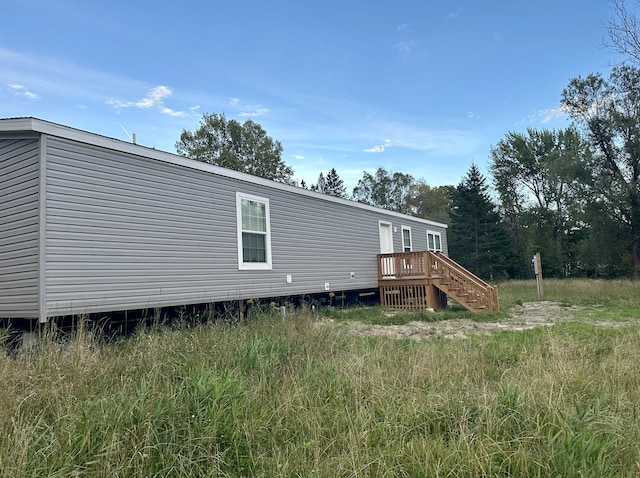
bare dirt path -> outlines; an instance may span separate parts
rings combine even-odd
[[[531,329],[536,327],[551,326],[558,322],[572,318],[574,311],[581,307],[565,307],[558,303],[546,301],[530,302],[513,308],[511,317],[503,321],[495,322],[475,322],[467,319],[451,320],[446,320],[438,322],[413,322],[403,325],[371,325],[358,322],[351,322],[344,324],[354,336],[376,336],[403,339],[423,340],[436,337],[455,338],[465,338],[473,334],[488,334],[493,332],[506,330],[517,331]],[[625,325],[621,323],[611,322],[604,321],[592,321],[593,324],[602,326],[617,327]]]

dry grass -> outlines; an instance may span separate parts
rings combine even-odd
[[[289,315],[286,322],[265,317],[245,326],[206,326],[169,331],[143,332],[115,344],[102,345],[87,332],[65,342],[44,337],[37,353],[0,357],[3,385],[0,389],[0,474],[7,477],[42,476],[278,476],[357,477],[377,476],[585,476],[614,477],[639,475],[640,433],[636,407],[640,400],[640,378],[636,372],[640,357],[640,329],[633,325],[617,329],[566,321],[551,328],[502,333],[462,340],[403,341],[346,336],[340,328],[316,327],[310,317]],[[600,311],[632,305],[629,292],[598,293],[609,283],[549,282],[549,299],[586,305],[598,303]],[[529,283],[513,283],[501,286],[505,299],[515,304]]]

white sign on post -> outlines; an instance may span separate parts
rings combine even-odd
[[[537,292],[538,296],[538,300],[542,300],[543,296],[542,278],[542,274],[541,259],[540,253],[536,253],[536,254],[532,259],[536,281]]]

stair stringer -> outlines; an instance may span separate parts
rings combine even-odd
[[[448,257],[439,252],[430,252],[431,271],[431,280],[433,285],[440,290],[469,310],[474,312],[499,310],[497,288],[487,283]]]

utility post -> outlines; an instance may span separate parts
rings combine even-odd
[[[532,259],[532,261],[536,278],[536,284],[537,288],[538,300],[542,300],[543,297],[542,271],[541,262],[541,258],[540,253],[536,253],[536,254]]]

